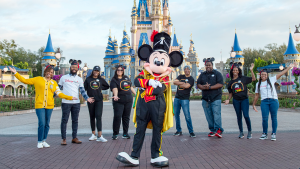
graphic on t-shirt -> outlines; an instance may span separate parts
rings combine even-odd
[[[93,81],[91,81],[90,84],[91,89],[97,90],[98,88],[99,90],[100,84],[101,83],[95,80]]]
[[[244,91],[244,87],[243,83],[236,82],[232,84],[231,87],[232,91],[234,91],[234,93],[238,93]]]
[[[188,79],[181,79],[178,81],[188,83]],[[184,88],[182,88],[179,86],[178,85],[178,90],[184,90]]]
[[[131,83],[125,80],[124,80],[120,82],[120,89],[126,91],[128,91],[131,87]]]

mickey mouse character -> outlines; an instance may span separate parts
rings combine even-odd
[[[171,67],[177,67],[181,65],[183,61],[183,57],[181,53],[177,51],[175,51],[169,54],[169,50],[171,41],[171,37],[165,32],[158,33],[157,31],[153,31],[151,38],[153,44],[153,48],[146,44],[141,46],[138,51],[138,55],[141,60],[146,62],[144,65],[144,70],[135,78],[134,82],[135,86],[139,88],[136,98],[134,109],[133,122],[135,123],[136,131],[134,138],[132,151],[130,156],[125,152],[119,153],[116,159],[125,164],[135,166],[139,166],[139,159],[145,135],[146,128],[153,129],[151,149],[151,164],[155,167],[163,167],[169,165],[168,159],[162,155],[161,147],[162,137],[162,133],[173,127],[173,118],[172,95],[171,86],[168,75],[172,72]]]

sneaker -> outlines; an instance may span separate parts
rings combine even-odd
[[[272,133],[271,138],[272,141],[276,141],[276,133]]]
[[[253,132],[249,131],[247,137],[247,139],[251,139],[252,137],[252,133]]]
[[[96,141],[99,142],[107,142],[107,140],[102,136],[100,137],[98,137]]]
[[[215,133],[214,132],[210,132],[208,135],[208,137],[214,137],[215,135]]]
[[[112,138],[113,140],[117,140],[118,136],[119,135],[113,135]]]
[[[219,128],[216,133],[215,135],[220,138],[222,138],[222,131],[219,129],[221,128]]]
[[[242,139],[244,138],[244,133],[242,132],[240,132],[239,138]]]
[[[127,134],[123,134],[122,138],[125,139],[130,139],[130,136]]]
[[[44,141],[43,142],[42,141],[43,147],[48,148],[50,147],[50,145]]]
[[[261,137],[259,139],[263,140],[268,139],[268,137],[266,133],[263,133]]]
[[[190,137],[196,138],[195,137],[197,136],[193,133],[190,133]]]
[[[122,152],[118,154],[116,158],[116,159],[126,165],[134,166],[138,166],[139,164],[139,159],[131,156],[129,155],[125,152]]]
[[[37,146],[37,148],[43,148],[43,143],[38,143]]]
[[[177,132],[172,135],[177,136],[183,135],[182,134],[182,132],[175,131]]]
[[[97,140],[97,136],[93,134],[92,135],[89,139],[89,141],[92,141]]]

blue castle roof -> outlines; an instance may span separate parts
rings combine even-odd
[[[146,0],[139,0],[139,4],[137,13],[139,18],[140,16],[140,11],[143,4],[146,12],[146,17],[149,17],[149,13],[148,9],[147,2]]]
[[[137,13],[137,9],[134,3],[134,8],[133,6],[131,16],[138,16]]]
[[[242,51],[239,45],[238,38],[237,39],[237,35],[235,32],[235,36],[233,50],[236,51]]]
[[[44,53],[47,52],[51,52],[55,53],[54,49],[53,49],[51,37],[50,32],[48,38],[48,39],[46,47],[44,51]]]
[[[119,63],[119,60],[115,60],[111,63],[114,64]]]
[[[121,45],[121,49],[123,47],[130,47],[129,39],[126,31],[124,29],[123,33],[123,37]]]
[[[264,67],[258,67],[257,70],[260,71],[262,69],[271,69],[269,70],[279,69],[279,68],[281,64],[272,64],[268,65]],[[283,67],[285,67],[285,64],[282,64]]]
[[[106,59],[115,58],[119,56],[120,55],[107,55],[103,58]]]
[[[28,69],[21,69],[17,67],[10,65],[8,65],[7,68],[10,67],[12,67],[16,69],[16,71],[24,71],[28,72],[30,70]],[[6,67],[4,66],[0,66],[0,68],[3,72],[3,69]],[[9,68],[8,71],[10,71]]]
[[[297,50],[294,44],[293,39],[291,33],[289,35],[289,40],[287,49],[284,54],[284,55],[295,54],[300,54]]]
[[[169,18],[168,23],[168,25],[172,25],[172,21],[170,16]]]
[[[149,42],[147,33],[141,33],[139,43],[139,48],[142,44],[143,46],[143,41],[144,41],[146,42],[144,43],[149,45]]]
[[[41,59],[45,59],[43,60],[48,59],[57,59],[53,56],[45,56]]]
[[[114,45],[112,41],[110,36],[109,35],[107,47],[105,52],[114,52]]]
[[[183,56],[184,55],[183,48],[184,47],[180,46],[180,52]]]
[[[114,40],[113,42],[115,47],[118,46],[117,40]]]
[[[137,21],[137,24],[152,24],[152,21]]]
[[[135,62],[135,58],[131,58],[131,62]]]
[[[165,6],[166,3],[167,7],[169,7],[169,3],[168,0],[163,0],[163,4],[162,8],[166,7]]]
[[[179,46],[177,38],[175,32],[174,34],[173,42],[172,46],[174,46],[178,47]]]
[[[245,58],[241,55],[236,55],[235,58]]]

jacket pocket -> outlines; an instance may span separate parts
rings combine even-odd
[[[37,95],[36,98],[35,103],[36,105],[41,104],[43,104],[43,98],[39,95]]]

